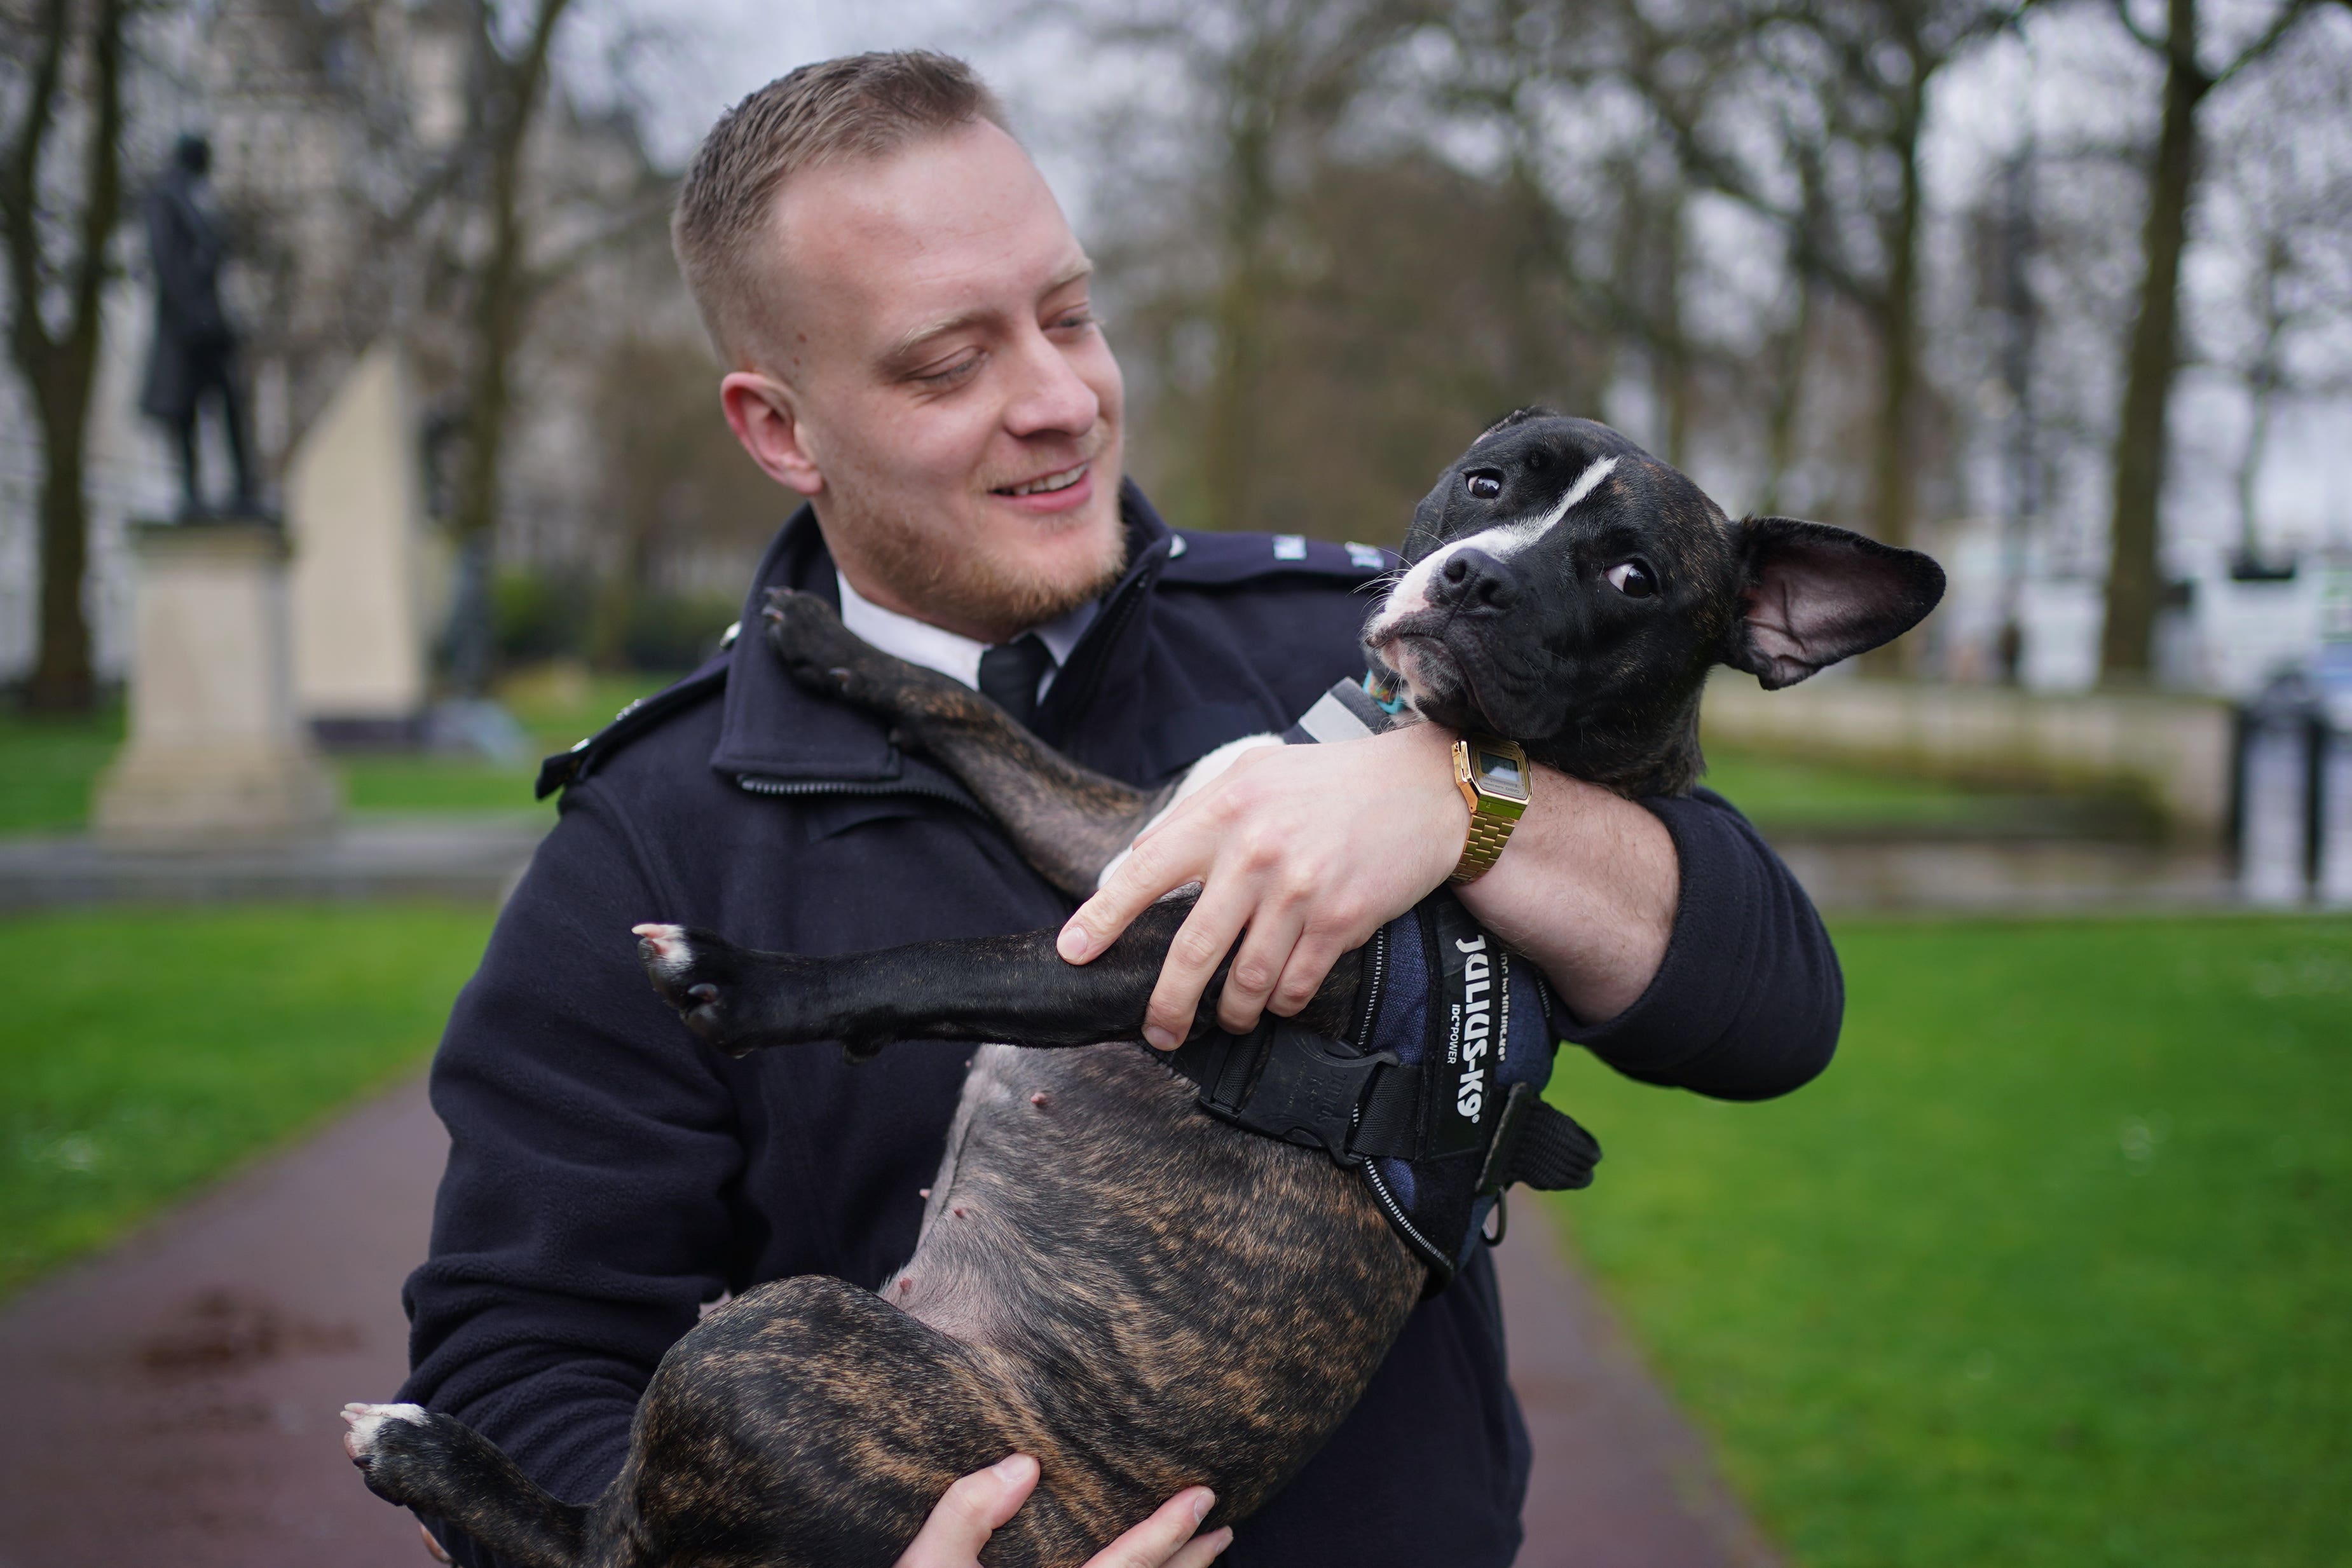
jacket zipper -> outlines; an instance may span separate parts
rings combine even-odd
[[[1369,1051],[1370,1035],[1383,991],[1388,951],[1388,926],[1384,925],[1376,930],[1369,947],[1369,972],[1361,988],[1362,1002],[1359,1009],[1353,1042],[1360,1051]]]
[[[1429,1241],[1412,1223],[1391,1193],[1376,1163],[1368,1159],[1358,1168],[1387,1218],[1432,1266],[1441,1270],[1450,1278],[1455,1268],[1454,1260]]]
[[[943,787],[914,782],[859,782],[837,780],[787,780],[761,775],[744,774],[736,776],[740,787],[756,794],[784,797],[838,796],[861,797],[908,795],[943,800],[985,817],[986,813],[970,797]]]

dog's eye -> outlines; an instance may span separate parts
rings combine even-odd
[[[1658,591],[1657,581],[1648,566],[1638,560],[1629,560],[1612,567],[1606,573],[1607,581],[1629,598],[1643,599],[1655,595]]]
[[[1501,475],[1490,470],[1478,470],[1465,476],[1465,487],[1471,496],[1483,499],[1491,499],[1500,496],[1503,485]]]

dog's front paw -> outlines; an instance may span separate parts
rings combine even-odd
[[[737,1042],[733,1003],[742,990],[742,950],[713,934],[668,924],[645,924],[632,928],[638,940],[640,962],[656,988],[694,1034],[731,1056],[741,1057],[751,1049]]]
[[[341,1411],[348,1427],[342,1445],[371,1490],[394,1503],[405,1504],[429,1494],[432,1468],[438,1464],[446,1443],[437,1441],[432,1427],[436,1418],[416,1404],[349,1404]]]
[[[796,683],[820,695],[837,697],[884,715],[907,716],[933,711],[965,690],[949,678],[882,652],[847,630],[831,604],[814,595],[780,588],[770,591],[763,613],[769,643]]]
[[[877,678],[882,667],[893,661],[847,630],[832,606],[815,595],[785,589],[771,590],[763,613],[769,642],[795,682],[813,691],[866,706],[883,706],[890,698],[890,683]]]

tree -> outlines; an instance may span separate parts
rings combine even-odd
[[[451,518],[462,571],[450,639],[452,676],[461,693],[478,695],[488,681],[492,653],[489,601],[490,552],[499,515],[514,361],[524,338],[535,281],[530,275],[524,207],[527,140],[547,92],[554,37],[573,0],[535,0],[521,45],[510,50],[502,40],[501,15],[494,0],[479,0],[472,120],[465,144],[478,213],[488,232],[487,246],[471,269],[467,361],[461,403],[461,444]]]
[[[121,214],[125,42],[130,0],[38,0],[28,14],[5,18],[11,95],[18,101],[0,148],[0,235],[5,236],[9,287],[7,336],[8,354],[30,397],[40,442],[39,523],[39,626],[37,660],[24,695],[28,708],[51,712],[86,711],[94,698],[90,635],[82,595],[88,552],[89,507],[85,476],[91,395],[96,377],[110,246]]]
[[[1814,286],[1839,294],[1860,310],[1878,341],[1881,372],[1870,459],[1870,512],[1877,537],[1892,544],[1907,543],[1916,514],[1923,278],[1919,258],[1927,207],[1920,155],[1934,78],[1965,52],[2013,19],[2018,7],[2004,0],[1875,0],[1790,7],[1773,0],[1737,0],[1682,23],[1653,24],[1637,4],[1622,7],[1637,39],[1633,77],[1679,148],[1693,180],[1746,204],[1780,229],[1800,283],[1792,370],[1800,363]],[[1733,82],[1691,69],[1691,57],[1745,62]],[[1787,429],[1773,436],[1786,461]],[[1776,420],[1792,420],[1793,406],[1776,411]]]
[[[2147,198],[2140,241],[2142,269],[2115,439],[2109,559],[2101,653],[2101,679],[2129,684],[2147,680],[2151,665],[2154,625],[2159,600],[2159,503],[2167,469],[2170,392],[2179,362],[2180,271],[2199,163],[2199,114],[2215,91],[2273,50],[2312,7],[2308,0],[2284,0],[2258,35],[2218,67],[2205,64],[2198,0],[2166,0],[2166,29],[2151,34],[2132,15],[2129,0],[2114,0],[2116,16],[2132,38],[2163,63],[2162,104],[2158,139],[2148,168]]]
[[[1192,211],[1209,239],[1207,307],[1194,317],[1209,329],[1210,370],[1193,442],[1199,514],[1217,528],[1269,523],[1259,479],[1265,468],[1269,375],[1278,313],[1293,288],[1294,259],[1305,246],[1298,214],[1309,171],[1321,166],[1331,134],[1366,88],[1373,63],[1409,29],[1420,14],[1415,0],[1222,0],[1203,5],[1181,3],[1075,8],[1078,23],[1094,45],[1173,62],[1190,93]]]

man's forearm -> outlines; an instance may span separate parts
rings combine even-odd
[[[1469,812],[1454,781],[1449,732],[1417,722],[1362,740],[1251,750],[1144,836],[1063,931],[1057,949],[1067,962],[1089,962],[1152,901],[1191,881],[1203,890],[1172,946],[1150,1007],[1145,1037],[1166,1048],[1181,1038],[1210,976],[1232,954],[1216,1014],[1226,1030],[1247,1030],[1265,1005],[1280,1016],[1297,1015],[1323,982],[1337,957],[1444,883],[1465,847]],[[1613,1018],[1643,995],[1664,957],[1679,900],[1678,857],[1666,830],[1644,808],[1553,771],[1534,768],[1530,805],[1493,870],[1462,890],[1467,905],[1505,940],[1541,966],[1576,1021],[1590,1024]]]
[[[1589,1024],[1612,1019],[1639,998],[1657,972],[1672,933],[1679,894],[1679,869],[1674,844],[1664,826],[1641,805],[1538,765],[1531,768],[1531,800],[1502,855],[1486,875],[1456,889],[1465,906],[1510,946],[1538,963],[1575,1019]]]

